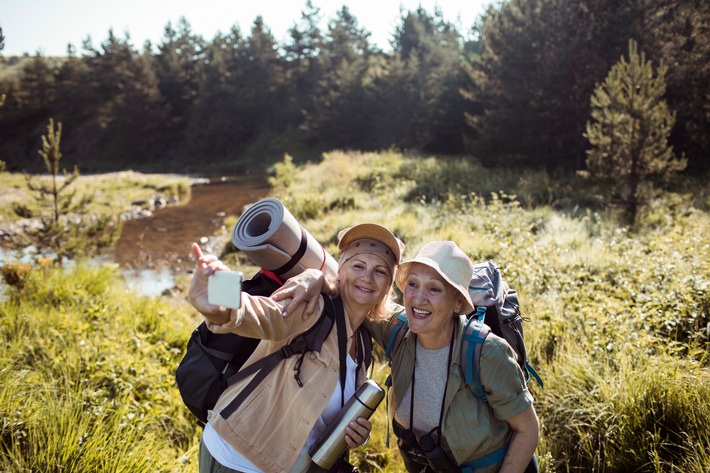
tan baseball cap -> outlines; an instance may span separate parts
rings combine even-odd
[[[405,247],[404,243],[385,227],[381,225],[373,223],[363,223],[340,231],[338,234],[339,243],[338,247],[344,257],[346,252],[351,253],[348,257],[358,253],[372,253],[376,254],[384,259],[392,265],[398,265]]]

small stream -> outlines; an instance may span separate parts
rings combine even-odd
[[[159,296],[174,286],[177,274],[173,272],[167,267],[155,267],[150,269],[123,269],[122,272],[129,289],[141,295],[154,296]],[[21,251],[17,251],[6,249],[0,247],[0,265],[7,261],[18,261],[27,264],[32,263],[37,256],[32,247]],[[97,265],[104,265],[108,263],[115,264],[110,258],[104,257],[97,257],[92,262]],[[4,294],[4,283],[0,280],[0,299]],[[72,266],[72,261],[64,261],[65,268]]]
[[[267,196],[270,189],[264,178],[239,176],[209,179],[209,183],[193,185],[191,189],[191,198],[187,203],[170,206],[154,211],[152,216],[126,221],[120,238],[112,252],[95,260],[97,264],[104,264],[108,261],[119,265],[130,288],[141,295],[158,296],[174,286],[175,279],[178,275],[190,272],[194,266],[194,262],[190,257],[190,246],[192,242],[199,242],[205,252],[219,253],[225,243],[224,238],[213,237],[223,229],[225,217],[241,214],[245,206],[255,202]],[[32,262],[36,256],[30,247],[21,252],[0,248],[0,264],[10,261]]]

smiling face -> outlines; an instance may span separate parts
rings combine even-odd
[[[462,297],[456,289],[442,278],[436,270],[424,264],[416,263],[409,268],[403,294],[409,327],[412,332],[416,333],[422,346],[429,349],[440,348],[449,344],[454,322],[454,314],[460,306]]]
[[[360,253],[353,256],[339,266],[339,290],[341,297],[351,316],[358,314],[366,316],[370,310],[386,297],[389,292],[393,278],[392,269],[381,257],[368,253]]]

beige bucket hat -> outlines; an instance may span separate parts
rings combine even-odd
[[[468,313],[473,311],[473,305],[468,291],[468,287],[473,275],[473,265],[469,257],[452,241],[434,241],[425,245],[413,259],[402,263],[399,268],[395,280],[397,286],[403,293],[406,283],[407,275],[411,266],[417,262],[428,266],[437,271],[441,277],[456,289],[463,297],[467,306],[462,309],[462,313]]]

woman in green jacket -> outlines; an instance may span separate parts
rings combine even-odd
[[[473,266],[469,258],[454,242],[436,241],[425,245],[415,258],[401,264],[394,282],[402,292],[409,329],[403,340],[392,354],[392,384],[390,404],[393,415],[393,428],[408,471],[470,471],[478,473],[501,472],[522,472],[529,468],[536,470],[533,454],[539,439],[539,424],[533,405],[533,400],[511,347],[501,338],[489,333],[481,349],[480,377],[487,394],[487,402],[474,395],[463,379],[460,359],[462,339],[467,315],[474,309],[467,289],[473,274]],[[384,347],[387,342],[390,322],[371,321],[367,323],[375,342]]]

